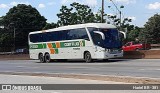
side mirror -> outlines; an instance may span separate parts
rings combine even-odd
[[[103,33],[99,31],[94,31],[94,33],[96,33],[100,35],[101,35],[103,41],[104,39],[105,41],[105,37]]]
[[[120,32],[123,36],[125,40],[126,38],[126,32],[121,31]]]

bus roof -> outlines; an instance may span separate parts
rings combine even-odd
[[[46,32],[56,31],[63,30],[71,29],[82,28],[89,27],[102,28],[116,28],[116,26],[110,24],[104,23],[87,23],[85,24],[80,24],[72,25],[64,26],[56,28],[46,30],[38,31],[30,32],[29,34],[39,33]]]

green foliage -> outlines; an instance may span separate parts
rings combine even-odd
[[[145,43],[149,43],[147,40],[146,33],[148,32],[144,29],[142,29],[139,34],[138,39],[139,37],[140,42]]]
[[[0,18],[0,26],[4,25],[3,24],[3,20],[4,16],[3,16],[1,17]]]
[[[58,21],[58,25],[61,26],[70,25],[77,24],[86,23],[97,22],[95,23],[100,22],[101,17],[97,14],[95,16],[92,11],[88,5],[84,5],[77,3],[73,2],[75,3],[70,4],[71,8],[69,8],[66,6],[62,6],[60,10],[60,13],[58,14],[57,15],[59,19]]]
[[[134,29],[134,25],[133,25],[128,24],[133,21],[132,20],[128,18],[125,18],[120,20],[119,16],[115,15],[110,15],[106,14],[106,15],[108,18],[110,22],[108,23],[115,24],[113,25],[117,26],[117,28],[121,29],[119,30],[124,30],[124,28],[128,28],[126,29],[129,30],[129,31]],[[121,5],[121,7],[122,7],[122,6]],[[120,26],[121,26],[121,27],[120,28]]]
[[[43,29],[43,30],[52,29],[58,27],[58,25],[54,23],[47,23]]]
[[[135,28],[128,32],[127,35],[127,40],[130,41],[135,41],[137,38],[139,41],[139,35],[142,30],[142,28],[136,27]]]
[[[8,31],[12,32],[11,34],[9,33],[4,33],[8,35],[4,35],[9,37],[6,38],[12,38],[12,39],[8,39],[11,40],[7,42],[12,42],[13,39],[13,35],[14,31],[15,28],[16,36],[15,41],[16,39],[16,45],[21,46],[26,46],[28,43],[28,33],[32,31],[43,30],[41,29],[45,26],[46,22],[46,19],[42,16],[40,14],[37,9],[32,7],[31,5],[19,4],[16,6],[15,6],[9,10],[9,11],[3,18],[3,24],[7,30]],[[4,36],[2,36],[0,37],[2,41],[1,42],[4,40]]]
[[[76,14],[70,12],[74,9],[72,8],[68,9],[67,6],[62,6],[60,10],[60,13],[58,14],[57,15],[60,20],[58,20],[58,25],[64,25],[73,24],[74,21],[72,21],[72,18],[74,18],[74,17]],[[73,20],[74,20],[75,19],[73,19]]]
[[[144,25],[145,27],[145,29],[140,33],[144,35],[140,36],[140,37],[144,43],[145,42],[146,42],[154,44],[160,43],[160,15],[159,14],[155,14],[153,17],[149,18],[148,22]]]
[[[6,52],[9,52],[13,49],[10,49],[14,47],[13,46],[14,42],[12,36],[11,38],[12,33],[7,32],[9,33],[3,33],[7,31],[6,29],[0,29],[0,52],[4,52],[2,51]]]

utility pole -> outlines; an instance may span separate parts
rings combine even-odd
[[[13,22],[8,25],[11,25],[13,28],[13,52],[15,52],[16,45],[15,44],[16,32],[15,22],[14,24]]]
[[[101,17],[101,23],[103,23],[104,17],[104,0],[102,0],[102,4]]]
[[[119,11],[120,15],[120,30],[122,30],[122,26],[121,28],[122,25],[122,21],[121,23],[122,19],[122,13],[123,12]]]
[[[14,25],[14,40],[13,51],[15,52],[16,45],[15,44],[15,40],[16,36],[15,33],[16,35],[15,31],[16,29]]]

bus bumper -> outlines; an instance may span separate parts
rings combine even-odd
[[[94,55],[93,59],[104,59],[117,58],[123,57],[123,51],[121,52],[112,54],[107,52],[95,52]]]
[[[105,59],[114,58],[118,58],[123,57],[123,52],[115,54],[113,54],[105,53]]]

